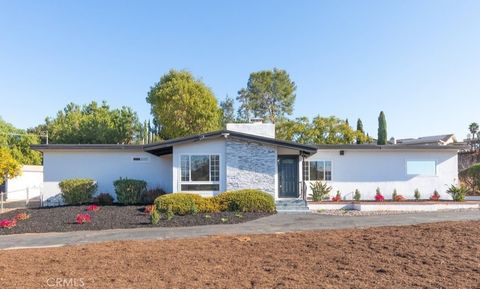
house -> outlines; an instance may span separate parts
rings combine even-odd
[[[416,138],[397,139],[396,142],[397,144],[414,145],[448,145],[457,143],[457,140],[454,134],[445,134],[447,135],[442,135],[428,136]]]
[[[8,201],[17,201],[30,199],[35,198],[40,196],[40,192],[43,181],[43,167],[34,165],[23,165],[21,169],[20,175],[14,178],[8,179],[5,182],[0,188],[0,192],[1,191],[6,193],[6,197]]]
[[[445,193],[446,185],[454,183],[458,180],[457,159],[458,145],[407,145],[401,144],[380,146],[371,144],[359,145],[308,145],[275,139],[275,125],[257,122],[246,124],[227,124],[228,129],[143,145],[103,144],[63,144],[33,145],[32,148],[43,152],[44,160],[44,198],[48,199],[60,194],[58,182],[71,178],[91,178],[97,181],[99,191],[114,194],[113,181],[121,177],[125,177],[146,180],[150,188],[159,187],[168,192],[189,192],[210,196],[225,191],[249,188],[261,189],[271,194],[276,200],[303,199],[310,193],[309,183],[313,181],[325,181],[333,187],[332,196],[338,189],[346,199],[352,199],[355,189],[360,189],[363,199],[373,199],[377,186],[388,198],[394,189],[406,197],[413,197],[414,189],[419,189],[427,199],[436,189],[444,198],[450,197]]]

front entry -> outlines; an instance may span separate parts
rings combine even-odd
[[[299,195],[299,175],[298,177],[299,164],[298,155],[279,155],[278,158],[278,198],[297,198]]]

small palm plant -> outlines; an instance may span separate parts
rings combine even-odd
[[[361,194],[359,190],[357,189],[356,189],[354,194],[353,199],[358,202],[358,200],[359,202],[361,198]]]
[[[452,184],[449,188],[448,187],[447,193],[451,195],[453,200],[456,201],[464,201],[465,197],[466,193],[467,195],[468,190],[464,185],[456,186]]]
[[[333,187],[328,186],[326,182],[324,184],[320,181],[315,181],[310,184],[310,188],[312,192],[310,195],[313,201],[320,201],[324,199],[331,191]]]

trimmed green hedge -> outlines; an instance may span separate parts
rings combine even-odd
[[[147,192],[147,184],[144,180],[140,180],[124,178],[120,178],[112,183],[114,184],[115,192],[117,196],[117,201],[122,204],[137,204],[141,203],[141,199],[143,195]]]
[[[65,203],[69,205],[77,205],[91,202],[92,197],[95,193],[97,189],[97,185],[95,181],[91,179],[67,179],[60,182],[59,185],[61,192],[62,197]]]
[[[211,213],[223,211],[257,212],[263,212],[272,213],[276,210],[274,198],[270,194],[257,190],[246,189],[248,190],[243,190],[227,192],[222,193],[214,197],[208,197],[206,198],[193,193],[177,193],[169,194],[158,197],[155,201],[156,209],[163,213],[165,213],[170,208],[175,215],[183,215],[195,213]]]
[[[253,212],[261,212],[272,213],[276,211],[275,202],[273,196],[267,193],[260,190],[250,189],[243,189],[245,190],[240,190],[221,193],[215,197],[217,200],[222,211],[230,211]]]
[[[166,213],[170,206],[172,211],[175,215],[183,215],[197,213],[212,213],[220,211],[218,204],[214,198],[205,198],[199,195],[191,193],[174,193],[161,196],[156,199],[154,203],[159,212]]]

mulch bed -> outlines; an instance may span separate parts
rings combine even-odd
[[[480,222],[451,222],[399,227],[389,227],[280,234],[228,237],[211,237],[191,239],[155,241],[128,241],[50,248],[2,251],[0,261],[0,282],[2,289],[19,288],[29,289],[48,288],[54,278],[81,281],[85,288],[312,288],[358,289],[385,288],[393,289],[416,288],[479,288],[480,280],[479,254],[480,250]]]
[[[18,221],[16,226],[10,229],[4,229],[0,228],[0,235],[24,233],[61,232],[73,231],[94,230],[152,227],[156,226],[161,227],[177,227],[220,224],[232,224],[245,222],[269,215],[271,215],[266,213],[244,213],[226,212],[206,214],[200,214],[181,216],[175,216],[170,220],[166,220],[164,215],[157,225],[150,224],[149,215],[143,213],[144,206],[101,206],[99,211],[86,212],[86,206],[63,206],[59,207],[47,207],[43,208],[11,211],[0,215],[0,219],[13,219],[17,213],[26,212],[31,216],[28,220]],[[91,217],[91,223],[78,224],[75,222],[77,213],[88,213]]]

